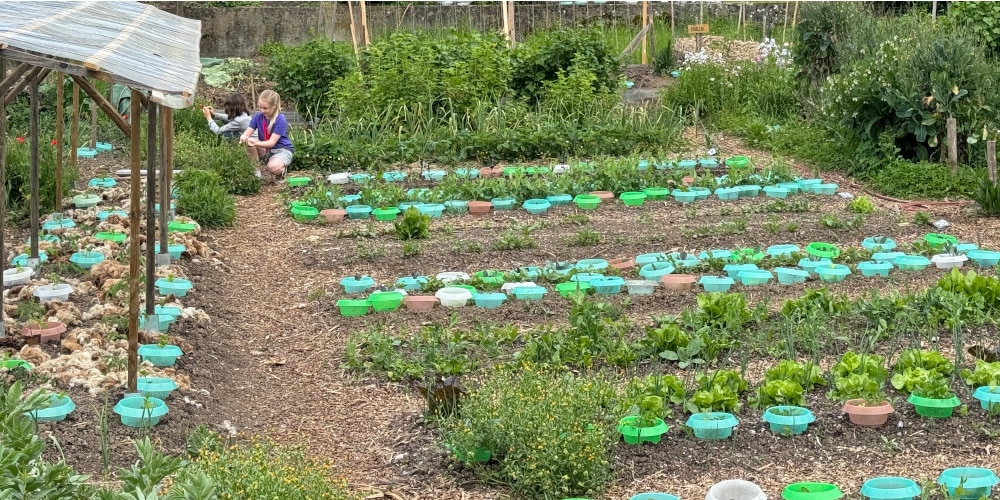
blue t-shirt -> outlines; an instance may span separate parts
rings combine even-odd
[[[255,113],[250,122],[249,128],[256,130],[257,134],[258,140],[265,141],[269,139],[271,134],[277,134],[281,136],[272,149],[287,149],[294,152],[293,144],[288,137],[288,124],[284,115],[279,113],[275,119],[273,127],[268,131],[270,124],[266,122],[264,115],[258,111]]]

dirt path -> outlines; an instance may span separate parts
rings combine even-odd
[[[414,422],[392,422],[397,416],[417,413],[422,402],[386,385],[352,384],[339,367],[348,333],[337,322],[337,318],[308,300],[310,292],[325,288],[331,290],[337,278],[330,272],[310,269],[309,246],[323,246],[332,240],[323,227],[294,224],[284,215],[278,187],[270,186],[256,196],[238,199],[236,227],[210,233],[211,244],[222,253],[230,272],[202,269],[215,283],[217,296],[207,300],[206,311],[212,316],[220,344],[230,347],[227,351],[218,349],[223,359],[218,372],[212,375],[218,406],[213,412],[218,422],[227,419],[240,431],[268,434],[279,439],[304,439],[319,456],[330,461],[353,485],[386,490],[392,471],[384,466],[394,458],[393,451],[383,444],[386,436],[403,438],[412,432]]]

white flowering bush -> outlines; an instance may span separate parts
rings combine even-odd
[[[785,42],[779,46],[774,38],[765,38],[758,48],[758,54],[755,60],[759,63],[771,61],[778,66],[786,66],[792,63],[792,55],[789,43]]]
[[[720,53],[714,52],[708,52],[704,46],[701,50],[694,52],[685,51],[682,57],[680,64],[681,68],[686,71],[698,66],[711,65],[721,65],[725,64],[724,58]]]
[[[710,59],[705,62],[699,56],[692,60],[700,61],[686,66],[677,82],[662,91],[661,99],[662,104],[688,116],[697,108],[700,115],[709,116],[722,113],[764,117],[771,121],[778,121],[791,116],[799,110],[795,94],[794,71],[785,59],[780,66],[774,55],[770,55],[758,64],[747,62],[725,64]]]
[[[994,112],[997,100],[997,83],[991,67],[977,45],[951,32],[932,31],[894,37],[881,43],[875,52],[859,59],[839,74],[829,77],[820,91],[824,116],[835,121],[862,140],[875,144],[883,132],[892,133],[901,152],[905,157],[927,159],[939,153],[946,131],[946,119],[953,116],[957,120],[960,143],[972,144],[981,139],[983,127],[995,122]]]

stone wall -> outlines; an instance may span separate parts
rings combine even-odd
[[[305,41],[313,34],[340,41],[351,41],[350,16],[346,2],[262,2],[258,6],[236,7],[204,7],[195,2],[149,2],[161,9],[202,22],[201,53],[203,57],[249,57],[257,55],[262,44],[269,42],[296,44]],[[368,27],[372,39],[395,30],[438,29],[461,27],[481,30],[500,29],[501,25],[499,3],[463,5],[424,4],[397,2],[391,3],[367,2]],[[565,6],[557,2],[517,2],[515,10],[515,28],[519,39],[536,29],[602,22],[626,22],[638,29],[641,21],[641,5],[637,2],[612,2]],[[783,22],[785,3],[761,4],[747,4],[747,18],[758,23],[766,16],[770,25]],[[682,33],[684,25],[697,22],[699,2],[676,2],[674,6],[675,23]],[[705,16],[738,16],[739,3],[713,3],[705,2]],[[650,9],[657,21],[670,22],[671,2],[650,2]],[[353,2],[354,15],[360,31],[360,14],[357,2]]]

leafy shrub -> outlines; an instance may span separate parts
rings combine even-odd
[[[30,145],[26,138],[24,143],[8,137],[6,148],[6,194],[10,209],[27,212],[31,192],[30,185]],[[39,208],[42,213],[51,212],[54,208],[55,178],[55,149],[46,142],[38,146],[39,188]],[[68,161],[63,161],[63,168],[62,179],[63,187],[62,191],[64,197],[69,194],[78,175],[78,171],[71,168]]]
[[[315,38],[301,45],[289,46],[277,44],[267,46],[262,52],[269,57],[264,73],[265,77],[275,82],[275,90],[284,98],[294,102],[297,111],[310,119],[316,117],[330,106],[327,93],[331,83],[350,72],[354,65],[351,49],[347,44],[335,42],[320,38]]]
[[[621,76],[621,64],[613,50],[598,30],[583,28],[573,28],[539,32],[533,34],[515,49],[511,88],[520,96],[532,102],[539,100],[543,96],[546,82],[557,81],[560,72],[568,72],[574,68],[585,68],[591,71],[595,78],[590,84],[595,91],[612,91],[617,89]]]
[[[442,36],[421,32],[396,32],[372,44],[361,54],[360,67],[365,78],[360,82],[341,82],[335,85],[333,92],[341,109],[364,106],[368,109],[397,111],[401,106],[421,106],[438,111],[466,112],[481,100],[493,101],[506,95],[511,71],[510,53],[503,38],[498,33],[482,33],[465,30],[453,30]],[[351,96],[364,93],[366,101],[347,101]]]
[[[976,143],[985,127],[994,120],[991,111],[997,90],[992,66],[979,47],[961,34],[949,31],[939,25],[883,41],[874,51],[850,65],[840,75],[834,75],[822,89],[823,112],[844,127],[849,133],[871,144],[876,144],[881,134],[888,132],[904,157],[925,160],[940,154],[948,117],[957,119],[960,153],[964,143]]]
[[[798,41],[792,46],[793,58],[799,68],[799,78],[809,83],[819,83],[839,69],[840,63],[841,44],[850,25],[863,15],[852,2],[809,2],[802,5],[799,21],[796,27]]]
[[[967,2],[956,2],[950,5],[949,16],[957,24],[973,31],[993,53],[1000,51],[1000,3],[985,1],[969,1]]]
[[[430,216],[423,214],[415,207],[409,207],[405,212],[401,220],[394,223],[394,227],[397,237],[401,240],[406,240],[425,239],[429,236]]]
[[[247,498],[306,498],[340,500],[355,500],[360,497],[349,490],[344,479],[332,476],[327,463],[318,461],[308,456],[304,445],[279,443],[267,438],[254,438],[229,445],[218,435],[201,427],[190,437],[188,447],[195,468],[202,471],[219,483],[218,499],[231,500]]]
[[[591,496],[601,491],[611,478],[610,448],[615,438],[607,427],[608,413],[615,397],[615,391],[609,383],[601,379],[578,377],[568,373],[556,373],[529,366],[496,371],[482,386],[464,397],[460,418],[449,419],[443,425],[443,442],[459,460],[470,462],[475,449],[490,450],[497,465],[473,465],[475,472],[485,480],[505,484],[517,495],[533,499],[563,498],[577,496]]]
[[[231,227],[235,221],[235,201],[232,196],[228,194],[219,175],[212,171],[191,168],[183,171],[177,175],[176,180],[178,192],[177,208],[183,214],[192,218],[205,228]]]

